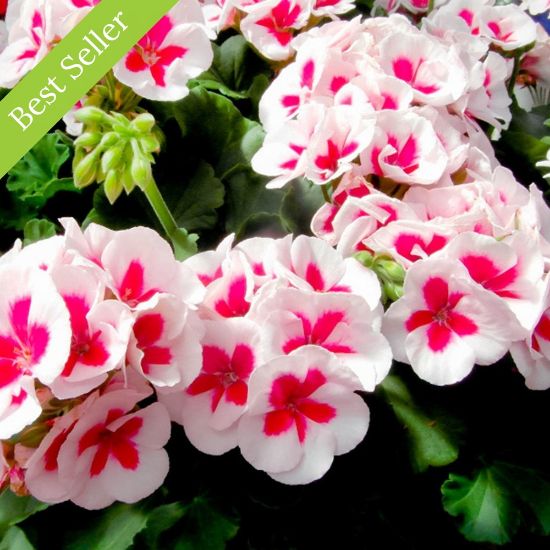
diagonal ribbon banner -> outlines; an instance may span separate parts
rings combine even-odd
[[[0,103],[0,134],[2,142],[2,153],[0,157],[0,177],[4,176],[20,159],[28,151],[149,31],[154,24],[176,4],[179,0],[102,0],[72,31],[55,46],[41,62],[28,73]]]

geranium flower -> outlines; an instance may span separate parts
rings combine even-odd
[[[205,71],[211,64],[213,57],[212,48],[205,30],[203,16],[197,0],[182,0],[166,15],[162,17],[114,69],[114,74],[122,83],[126,84],[143,97],[155,100],[174,101],[184,97],[188,94],[187,81]]]
[[[253,371],[261,364],[260,347],[260,330],[252,321],[236,318],[204,322],[205,334],[200,343],[202,350],[202,367],[200,372],[186,389],[173,393],[161,393],[159,397],[168,407],[173,420],[183,425],[187,436],[193,445],[203,452],[216,455],[222,454],[237,446],[237,430],[238,420],[245,411],[248,403],[248,381]]]
[[[68,311],[49,276],[41,270],[6,264],[0,267],[0,286],[2,290],[0,301],[0,437],[6,440],[39,415],[41,409],[34,395],[34,378],[45,384],[51,384],[62,371],[68,357],[71,337],[71,330]],[[18,411],[26,413],[22,416],[17,416]]]
[[[304,346],[314,345],[334,353],[342,365],[352,370],[360,381],[361,385],[355,389],[373,390],[375,386],[383,380],[391,367],[391,354],[388,344],[379,331],[381,316],[380,306],[371,309],[366,301],[359,296],[345,293],[316,293],[295,289],[275,289],[275,291],[256,304],[256,309],[252,317],[262,328],[263,346],[267,359],[290,353],[295,350]]]
[[[475,363],[486,365],[496,362],[508,351],[511,342],[521,339],[525,333],[508,307],[498,298],[472,281],[466,269],[460,262],[440,259],[428,259],[415,264],[408,270],[405,280],[403,297],[392,304],[385,314],[383,332],[390,342],[395,359],[410,364],[419,377],[433,384],[444,385],[456,383],[469,374]]]
[[[250,407],[240,421],[238,429],[238,441],[242,456],[256,468],[265,471],[275,480],[289,484],[305,484],[322,477],[330,467],[334,456],[348,452],[357,446],[366,434],[369,422],[369,410],[361,398],[353,392],[358,382],[351,371],[341,366],[330,352],[311,346],[307,346],[285,357],[277,357],[254,372],[250,382]]]
[[[136,502],[149,495],[161,485],[168,471],[168,455],[163,448],[170,436],[170,422],[168,413],[162,404],[155,403],[135,412],[131,412],[140,398],[131,390],[109,392],[97,399],[76,422],[59,449],[57,464],[61,483],[69,487],[70,500],[87,509],[98,509],[109,505],[116,500],[129,503]]]
[[[59,399],[68,399],[83,395],[102,384],[108,378],[108,373],[121,365],[125,356],[134,319],[128,307],[117,300],[103,300],[105,290],[104,286],[94,273],[75,266],[59,266],[51,272],[58,291],[61,295],[70,314],[72,332],[70,353],[62,372],[49,386]]]
[[[128,363],[135,368],[156,387],[171,387],[181,384],[188,385],[196,376],[200,369],[201,353],[199,341],[203,332],[203,327],[195,312],[172,296],[164,294],[156,296],[156,304],[152,303],[147,310],[138,312],[133,327],[127,354]]]

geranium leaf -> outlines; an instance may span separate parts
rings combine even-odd
[[[207,89],[213,89],[233,99],[243,99],[251,96],[250,90],[254,87],[254,79],[261,74],[266,78],[271,71],[268,66],[252,49],[242,35],[236,35],[228,38],[219,46],[214,45],[214,59],[211,68],[191,82],[191,86],[199,85]]]
[[[70,148],[56,132],[44,136],[8,173],[7,189],[11,192],[21,201],[38,208],[42,208],[49,198],[60,191],[71,191],[78,192],[71,178],[59,178],[59,171],[63,164],[70,158]]]
[[[502,462],[496,462],[493,466],[494,474],[502,484],[506,485],[523,504],[524,509],[528,508],[537,522],[536,529],[546,535],[550,534],[550,481],[544,478],[541,472],[536,470]]]
[[[34,219],[29,221],[25,224],[24,231],[24,236],[23,245],[27,245],[56,235],[56,225],[48,220],[44,219]]]
[[[12,526],[17,524],[32,515],[42,510],[46,509],[48,505],[37,500],[29,496],[22,497],[16,495],[6,488],[0,495],[0,534],[4,533]]]
[[[34,546],[30,543],[24,531],[16,526],[11,526],[6,532],[0,542],[0,550],[34,550]]]
[[[213,168],[206,162],[200,161],[196,170],[182,190],[175,185],[166,186],[163,193],[177,223],[188,230],[193,231],[213,228],[217,220],[217,209],[224,204],[224,187],[220,179],[215,176]]]
[[[225,175],[241,164],[248,165],[252,156],[260,146],[263,140],[264,134],[263,130],[259,124],[244,117],[228,98],[201,88],[197,87],[192,89],[187,97],[177,102],[160,104],[151,106],[158,111],[157,117],[174,118],[177,122],[186,141],[185,155],[205,160],[213,167],[217,177],[223,180]]]
[[[238,531],[239,526],[236,520],[225,515],[213,505],[209,499],[203,496],[197,496],[189,503],[177,502],[160,506],[154,509],[149,515],[146,528],[139,536],[140,542],[144,542],[147,547],[156,550],[167,548],[182,550],[223,550],[226,546],[226,542],[233,538]]]
[[[211,503],[204,497],[195,497],[192,502],[188,505],[185,515],[180,525],[181,535],[175,543],[174,548],[178,550],[224,550],[227,542],[237,534],[239,527],[238,523],[233,519],[228,517],[213,507]]]
[[[113,505],[106,509],[87,524],[84,530],[74,533],[67,534],[66,539],[68,543],[65,547],[69,550],[88,550],[94,548],[105,550],[125,550],[131,546],[136,535],[145,528],[147,521],[147,512],[144,504],[131,505],[118,503]]]
[[[443,466],[454,462],[458,457],[459,450],[455,435],[444,426],[443,420],[428,414],[415,402],[403,381],[395,375],[387,376],[381,385],[382,391],[397,417],[406,427],[410,441],[411,459],[413,467],[418,471],[424,471],[430,466]]]
[[[324,202],[321,187],[308,182],[305,178],[301,178],[294,181],[289,185],[281,205],[281,216],[286,229],[291,232],[298,234],[311,234],[310,226],[312,217]]]
[[[491,467],[486,467],[479,470],[471,479],[460,475],[451,474],[442,486],[443,506],[449,514],[460,518],[459,529],[468,540],[478,542],[491,542],[497,544],[503,544],[509,542],[520,524],[520,514],[516,507],[509,490],[501,483],[498,476]]]

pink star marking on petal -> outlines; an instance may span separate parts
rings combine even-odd
[[[464,296],[460,292],[449,293],[448,283],[440,277],[432,277],[427,280],[422,289],[427,309],[414,312],[405,322],[405,327],[409,333],[420,327],[428,325],[427,333],[428,345],[433,352],[440,352],[445,350],[451,339],[453,332],[461,337],[478,333],[478,328],[474,321],[462,314],[453,310]]]
[[[132,72],[138,72],[149,70],[156,84],[162,87],[166,86],[165,78],[166,68],[176,60],[184,57],[188,50],[181,46],[172,45],[162,46],[165,39],[168,34],[173,27],[171,20],[168,16],[164,16],[138,43],[126,58],[125,63],[127,69]]]
[[[81,438],[78,445],[78,455],[82,455],[88,448],[97,447],[90,468],[90,477],[98,476],[104,469],[112,455],[124,469],[135,470],[139,464],[139,454],[132,438],[138,434],[143,424],[143,420],[138,417],[130,418],[113,432],[108,426],[123,415],[123,411],[119,409],[110,409],[105,422],[97,424],[89,429]]]
[[[326,377],[317,369],[310,368],[303,383],[297,377],[291,374],[285,374],[274,380],[270,393],[269,400],[274,409],[265,415],[263,432],[268,436],[276,436],[286,432],[295,426],[300,444],[305,441],[307,432],[308,420],[318,423],[329,423],[336,415],[336,410],[331,406],[311,398],[310,395],[326,383]]]
[[[187,389],[188,395],[197,395],[213,390],[211,406],[212,412],[216,410],[221,399],[225,394],[225,400],[239,406],[245,406],[248,395],[248,387],[247,382],[254,367],[255,358],[252,349],[245,344],[241,343],[235,346],[232,356],[230,357],[227,352],[218,347],[209,345],[203,346],[203,365],[202,372]]]

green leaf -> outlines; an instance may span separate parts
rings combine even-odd
[[[146,527],[141,534],[139,538],[143,538],[149,548],[155,549],[162,548],[161,538],[163,534],[179,522],[187,511],[187,507],[182,502],[176,502],[170,504],[162,505],[154,509],[148,516]]]
[[[520,515],[507,488],[500,483],[492,467],[485,467],[478,471],[472,479],[451,473],[442,486],[443,506],[451,516],[461,517],[459,529],[468,540],[478,542],[491,542],[497,544],[503,544],[509,542],[520,524]]]
[[[18,200],[36,208],[40,208],[44,206],[48,199],[60,191],[78,191],[71,178],[59,178],[58,173],[63,164],[70,158],[70,148],[57,133],[47,134],[9,171],[7,189],[13,193]]]
[[[174,184],[162,192],[170,206],[172,213],[178,225],[190,231],[213,228],[217,221],[217,209],[223,205],[225,192],[223,184],[220,179],[215,176],[213,168],[206,162],[200,161],[198,168],[182,191]],[[177,192],[177,196],[172,201],[169,196]]]
[[[48,505],[37,500],[29,496],[25,497],[21,497],[16,495],[6,488],[0,495],[0,535],[8,530],[11,526],[15,525],[24,520],[28,517],[42,510],[46,509]]]
[[[34,550],[34,547],[29,541],[23,530],[16,526],[11,526],[6,532],[0,542],[0,550]]]
[[[215,90],[233,99],[243,99],[252,96],[258,85],[256,78],[261,75],[266,79],[271,72],[268,65],[259,57],[255,53],[242,35],[236,35],[228,38],[219,46],[214,45],[214,58],[210,69],[191,82],[191,86],[196,85]]]
[[[413,468],[418,471],[424,471],[430,466],[443,466],[454,462],[458,457],[459,452],[456,437],[444,424],[442,418],[437,418],[422,410],[414,401],[409,391],[403,381],[395,375],[390,375],[385,378],[381,385],[382,391],[397,417],[406,427],[410,441],[411,459]]]
[[[260,146],[264,137],[263,129],[259,124],[244,117],[229,99],[198,87],[191,90],[188,96],[181,101],[152,106],[162,112],[157,113],[157,117],[175,118],[188,145],[184,155],[193,155],[209,163],[214,169],[216,176],[222,180],[231,173],[239,166],[248,166],[251,158]]]
[[[286,232],[282,225],[279,215],[281,204],[285,191],[280,189],[274,190],[265,189],[268,179],[255,173],[249,167],[233,173],[227,180],[226,199],[226,219],[225,228],[227,232],[235,232],[238,238],[242,238],[252,232],[250,227],[253,222],[256,229],[260,229],[262,224],[258,225],[259,216],[268,222],[271,229],[270,236],[283,236]],[[275,215],[277,219],[273,220]]]
[[[0,88],[0,100],[1,100],[12,90],[10,89],[4,88]]]
[[[112,550],[125,550],[131,546],[136,535],[144,529],[147,523],[147,512],[143,504],[132,505],[119,503],[106,509],[98,516],[87,524],[84,531],[68,534],[66,538],[69,543],[64,546],[68,550],[87,550],[91,549]]]
[[[524,509],[528,509],[536,520],[536,530],[541,532],[545,535],[550,535],[550,484],[549,480],[544,478],[542,474],[536,470],[502,462],[496,462],[493,468],[496,477],[514,493],[517,499],[522,501]]]
[[[227,542],[237,534],[239,527],[236,521],[222,514],[204,497],[195,497],[188,507],[185,515],[179,527],[182,533],[175,545],[174,548],[178,550],[224,550]]]
[[[301,178],[287,185],[288,188],[281,205],[281,217],[287,230],[296,234],[310,234],[311,219],[317,210],[321,207],[324,202],[322,191],[320,186],[312,184],[305,179]]]
[[[48,220],[44,219],[34,219],[27,222],[24,227],[24,238],[23,242],[24,246],[56,235],[56,225]]]

